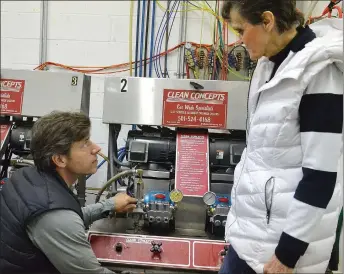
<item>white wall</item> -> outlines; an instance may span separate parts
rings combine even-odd
[[[103,66],[127,62],[129,61],[129,39],[130,1],[48,1],[49,8],[48,13],[48,26],[47,61],[55,62],[75,66]],[[39,50],[41,1],[1,1],[1,68],[32,69],[39,65]],[[92,77],[91,97],[92,139],[104,149],[105,154],[107,154],[108,127],[101,122],[102,112],[103,90],[104,89],[103,76],[98,75]],[[212,44],[212,39],[214,17],[207,12],[189,11],[188,18],[187,41]],[[89,186],[98,187],[106,180],[106,164],[101,169],[87,181]],[[178,45],[180,13],[177,13],[168,48]],[[169,56],[168,66],[170,77],[177,77],[173,74],[177,71],[177,50]],[[164,12],[157,6],[157,14],[155,32],[157,32]],[[136,2],[135,0],[133,26],[133,43],[135,43],[136,19]],[[317,8],[320,13],[325,5],[324,1],[319,1]],[[301,1],[302,9],[307,8],[308,1]],[[235,41],[236,37],[230,33],[229,41]],[[122,144],[125,137],[124,133],[120,138]],[[129,75],[128,71],[116,75]],[[161,5],[166,6],[166,1],[160,1]],[[135,50],[135,44],[132,45],[133,57]],[[213,6],[216,1],[207,1]],[[179,10],[186,8],[180,6]],[[190,11],[195,8],[189,7]]]

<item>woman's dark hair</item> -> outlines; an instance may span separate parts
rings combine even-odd
[[[269,11],[273,13],[275,17],[278,32],[281,33],[291,29],[295,24],[304,25],[304,18],[302,13],[296,10],[295,1],[291,0],[225,0],[222,9],[222,17],[226,20],[230,20],[230,11],[233,9],[237,10],[241,16],[251,24],[256,25],[262,23],[262,15],[265,11]]]

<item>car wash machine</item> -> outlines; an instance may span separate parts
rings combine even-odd
[[[90,83],[91,77],[80,73],[20,70],[8,69],[1,69],[0,110],[0,190],[12,173],[17,169],[34,164],[30,153],[31,131],[33,125],[38,118],[55,110],[60,111],[75,111],[89,114],[90,91]],[[79,180],[80,186],[79,200],[83,204],[85,199],[84,195],[85,191],[81,186],[85,186],[86,177],[82,176]]]
[[[163,79],[130,77],[126,78],[108,77],[105,81],[105,88],[103,110],[103,123],[109,124],[109,160],[108,181],[98,193],[96,201],[100,200],[106,189],[109,197],[119,192],[124,192],[138,199],[137,207],[131,214],[120,214],[95,222],[89,229],[89,240],[98,260],[114,269],[135,271],[149,273],[213,273],[218,271],[228,247],[224,240],[224,234],[227,215],[231,205],[230,194],[233,181],[234,168],[239,161],[245,145],[246,104],[247,100],[248,82],[240,81],[218,81],[175,79]],[[123,148],[119,149],[120,144],[126,138]]]
[[[227,214],[231,206],[230,194],[233,182],[234,168],[239,161],[245,145],[246,111],[248,81],[226,81],[148,78],[130,77],[126,78],[106,77],[104,84],[103,122],[109,126],[109,148],[106,159],[109,163],[107,181],[96,195],[86,195],[85,177],[79,179],[76,190],[81,204],[97,202],[123,191],[139,200],[134,212],[113,214],[92,224],[87,235],[97,259],[108,268],[125,273],[217,273],[229,246],[223,241]],[[65,110],[82,111],[88,115],[90,92],[90,77],[76,73],[39,71],[1,70],[1,175],[1,185],[18,168],[33,164],[30,153],[31,128],[37,118],[54,110]]]

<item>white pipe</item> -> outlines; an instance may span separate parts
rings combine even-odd
[[[46,62],[47,60],[47,38],[48,18],[48,2],[47,0],[43,0],[41,1],[40,26],[40,36],[39,63],[40,65]]]

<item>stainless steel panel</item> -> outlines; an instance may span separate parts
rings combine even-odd
[[[1,69],[1,78],[6,79],[25,80],[22,109],[22,116],[33,117],[39,117],[47,114],[54,110],[67,111],[82,111],[87,114],[89,113],[90,83],[90,77],[80,73],[70,72],[31,71],[27,70],[23,70]],[[73,77],[77,77],[77,83],[72,83]]]
[[[227,129],[240,130],[245,130],[246,126],[246,105],[249,83],[245,81],[222,81],[200,80],[175,79],[127,77],[127,81],[126,92],[121,92],[121,77],[106,77],[104,86],[105,92],[104,97],[103,118],[103,122],[109,124],[114,123],[123,124],[158,125],[162,125],[163,93],[163,89],[175,89],[194,90],[189,81],[197,82],[202,85],[206,91],[217,91],[228,92]]]
[[[226,174],[220,173],[222,174],[216,173],[211,173],[211,180],[219,181],[223,181],[230,182],[234,180],[234,175],[232,174]]]
[[[170,177],[170,172],[164,171],[145,170],[143,172],[143,177],[147,177],[161,179],[169,179]]]

